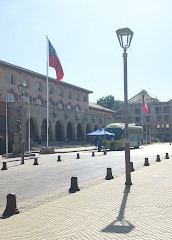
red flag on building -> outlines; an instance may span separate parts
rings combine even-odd
[[[146,115],[149,111],[148,112],[148,107],[146,101],[144,97],[144,94],[143,97],[143,101],[142,99],[143,103],[142,101],[143,106],[142,107]]]
[[[49,66],[53,68],[55,68],[56,71],[57,81],[58,82],[62,79],[64,75],[62,67],[59,59],[57,54],[50,41],[48,39],[49,51]]]

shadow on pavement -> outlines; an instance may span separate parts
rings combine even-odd
[[[124,193],[122,201],[120,208],[119,213],[115,221],[114,221],[102,230],[102,232],[111,233],[120,233],[124,234],[128,233],[132,231],[134,227],[130,222],[124,219],[124,214],[127,201],[127,198],[130,191],[130,186],[125,186]]]

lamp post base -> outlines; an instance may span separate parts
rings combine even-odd
[[[126,180],[125,185],[132,185],[131,178],[131,169],[130,154],[130,144],[128,139],[126,140],[125,141],[125,157],[126,173]]]
[[[126,187],[127,186],[131,186],[132,184],[132,182],[130,180],[129,182],[125,182]]]

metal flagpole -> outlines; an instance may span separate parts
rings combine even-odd
[[[143,116],[144,118],[143,111],[143,98],[144,96],[142,91],[142,103],[141,107],[142,111],[142,131],[143,141],[144,139],[144,132],[143,127],[144,129],[143,120]]]
[[[146,146],[147,144],[147,125],[145,121],[146,133]]]
[[[48,72],[49,58],[49,47],[48,38],[46,35],[46,40],[47,44],[46,42],[47,48],[47,148],[48,146],[48,139],[49,141],[48,137],[49,138],[48,132],[49,126],[49,116],[48,101]]]
[[[150,119],[149,120],[149,133],[150,141],[149,139],[150,142],[149,143],[151,144],[151,132]]]
[[[8,118],[7,120],[8,116],[8,110],[7,105],[8,99],[8,95],[6,92],[6,157],[8,157]]]
[[[29,110],[28,108],[29,112],[28,110],[29,114],[28,125],[28,143],[29,147],[28,145],[29,149],[28,148],[30,154],[30,100],[28,97],[28,104]]]

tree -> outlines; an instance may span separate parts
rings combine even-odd
[[[122,101],[116,100],[115,100],[114,96],[110,95],[103,97],[98,99],[97,102],[97,104],[109,109],[113,110],[115,111],[119,109],[121,102]]]

